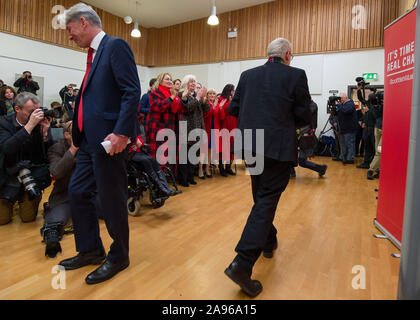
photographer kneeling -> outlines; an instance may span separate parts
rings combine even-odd
[[[71,212],[68,200],[68,187],[75,165],[78,148],[73,145],[72,138],[72,121],[63,125],[63,132],[64,138],[55,143],[48,151],[49,166],[52,177],[56,180],[45,209],[44,215],[45,223],[41,230],[41,234],[46,245],[45,255],[54,258],[58,252],[62,252],[59,242],[64,234],[64,229],[71,217]]]
[[[47,151],[50,144],[49,132],[50,124],[50,119],[44,117],[44,113],[40,108],[40,100],[32,93],[25,92],[18,95],[15,100],[15,114],[0,118],[0,155],[2,159],[2,175],[0,181],[0,225],[8,224],[12,219],[14,202],[19,201],[19,214],[23,222],[31,222],[35,220],[38,212],[38,207],[42,197],[42,191],[51,184],[50,174],[48,168]]]

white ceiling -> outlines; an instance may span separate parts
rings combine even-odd
[[[133,17],[133,19],[138,21],[141,26],[148,28],[152,27],[159,28],[178,24],[203,18],[209,16],[211,12],[212,0],[121,0],[84,0],[84,2],[109,12],[117,16],[124,17],[128,15]],[[236,10],[257,5],[275,0],[216,0],[217,14]]]

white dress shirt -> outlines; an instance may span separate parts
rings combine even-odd
[[[97,51],[99,47],[102,40],[106,34],[104,31],[102,31],[98,33],[92,41],[90,45],[90,48],[94,49],[93,54],[93,60],[91,61],[94,61],[96,54]]]

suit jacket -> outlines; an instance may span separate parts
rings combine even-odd
[[[264,147],[263,156],[284,162],[297,162],[297,141],[296,128],[311,124],[311,113],[309,107],[311,101],[305,71],[279,63],[266,63],[265,65],[246,71],[242,74],[234,96],[229,107],[230,114],[238,117],[238,128],[243,134],[245,129],[251,129],[253,134],[252,144],[235,145],[235,150],[245,150],[257,155],[257,145],[261,143]],[[264,141],[257,141],[255,132],[259,129],[264,129]]]
[[[75,166],[75,158],[69,150],[70,146],[65,139],[61,139],[48,150],[49,168],[51,174],[56,181],[55,182],[54,187],[51,193],[49,199],[49,203],[51,209],[58,205],[67,201],[68,201],[68,187],[72,174],[73,170]]]
[[[101,42],[92,65],[89,75],[86,82],[83,94],[83,132],[81,133],[78,126],[78,116],[81,93],[77,96],[74,115],[73,130],[73,144],[79,148],[84,136],[87,140],[90,150],[95,152],[104,150],[101,144],[106,137],[112,133],[129,137],[133,142],[140,133],[140,129],[137,117],[137,110],[141,92],[137,68],[132,51],[127,43],[123,40],[105,35]]]

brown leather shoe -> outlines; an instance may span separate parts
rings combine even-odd
[[[261,283],[257,280],[252,280],[246,271],[239,266],[237,262],[233,262],[224,272],[231,280],[241,287],[241,288],[247,295],[251,297],[255,297],[260,294],[263,288]]]

